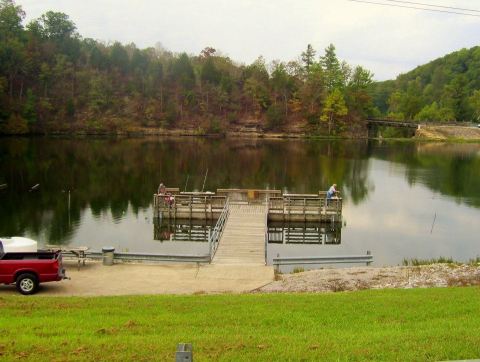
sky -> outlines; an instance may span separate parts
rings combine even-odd
[[[159,43],[165,48],[174,52],[197,54],[208,45],[239,63],[250,63],[262,55],[268,63],[274,60],[285,61],[296,60],[310,43],[320,56],[331,42],[336,46],[338,57],[352,65],[362,65],[374,73],[376,80],[392,79],[420,65],[454,51],[478,45],[480,30],[480,11],[478,17],[439,13],[361,3],[344,0],[136,0],[16,0],[26,13],[26,23],[50,10],[66,13],[75,24],[82,37],[108,42],[119,41],[125,44],[133,42],[140,48],[152,47]],[[417,0],[422,3],[476,9],[480,9],[480,0]],[[388,0],[369,0],[377,2],[388,2]]]

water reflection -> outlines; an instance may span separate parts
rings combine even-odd
[[[479,208],[480,206],[480,189],[478,185],[480,178],[480,144],[474,144],[410,143],[397,143],[393,144],[379,144],[372,155],[376,158],[405,166],[404,176],[410,185],[421,184],[438,193],[452,197],[458,201]]]
[[[0,184],[8,183],[8,188],[0,190],[0,235],[22,235],[53,244],[88,245],[96,248],[117,243],[119,248],[132,251],[175,252],[176,244],[183,243],[184,253],[187,247],[203,248],[203,243],[196,242],[160,243],[159,239],[172,240],[172,235],[188,235],[189,226],[169,225],[152,237],[151,205],[152,196],[160,181],[189,191],[202,189],[207,168],[208,172],[205,189],[232,188],[278,189],[294,193],[315,193],[336,183],[340,186],[344,203],[344,219],[348,222],[339,235],[322,229],[310,230],[325,236],[321,244],[287,242],[282,231],[282,244],[271,243],[269,253],[276,248],[293,248],[302,254],[308,251],[301,248],[316,248],[326,253],[362,254],[371,249],[377,264],[399,264],[405,256],[427,258],[443,256],[467,260],[478,255],[478,223],[480,203],[480,144],[382,143],[372,141],[334,141],[207,139],[196,138],[88,139],[15,138],[1,138],[0,143]],[[34,184],[40,184],[39,190],[28,192]],[[340,240],[338,244],[327,244],[324,240]],[[430,232],[435,214],[436,218],[434,229]]]
[[[280,257],[284,258],[295,257],[305,258],[320,257],[328,255],[342,255],[346,253],[342,247],[342,224],[338,223],[311,223],[300,222],[294,223],[290,222],[270,222],[268,226],[267,264],[273,265],[273,258]],[[297,264],[293,265],[281,265],[276,267],[280,272],[287,273],[297,269],[307,270],[321,267],[325,267],[325,264]]]
[[[80,224],[84,211],[89,210],[95,217],[102,218],[107,212],[111,214],[113,223],[121,225],[129,208],[136,215],[151,205],[153,192],[161,181],[167,185],[185,187],[189,191],[202,189],[206,170],[209,169],[205,187],[206,191],[220,188],[258,188],[281,189],[299,193],[315,193],[319,190],[326,190],[333,181],[342,185],[344,199],[349,199],[356,204],[366,199],[373,186],[368,177],[368,142],[323,142],[303,141],[222,139],[218,140],[195,138],[171,139],[60,139],[38,138],[4,138],[0,143],[0,184],[8,182],[8,189],[0,191],[0,235],[30,235],[34,237],[42,235],[52,244],[68,244],[74,238]],[[30,188],[37,183],[41,186],[36,192],[29,192]],[[67,195],[70,190],[70,204]]]
[[[211,231],[215,224],[215,222],[211,220],[192,220],[170,219],[154,218],[154,240],[163,241],[183,241],[204,242],[208,242]]]
[[[292,244],[305,245],[309,244],[324,245],[337,245],[341,244],[341,224],[323,223],[292,223],[270,222],[268,226],[268,244]]]

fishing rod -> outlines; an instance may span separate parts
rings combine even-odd
[[[431,232],[430,232],[432,235],[433,231],[435,224],[437,216],[437,215],[436,211],[435,213],[431,229]]]
[[[202,190],[201,192],[205,191],[204,190],[205,185],[208,173],[208,167],[206,170],[204,181],[203,183]]]

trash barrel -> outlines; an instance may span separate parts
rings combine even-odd
[[[113,247],[104,247],[102,248],[103,260],[103,265],[110,266],[114,264],[114,252],[115,248]]]

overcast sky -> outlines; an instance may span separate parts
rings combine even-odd
[[[141,0],[15,0],[27,13],[27,22],[49,10],[64,12],[69,15],[83,37],[88,37],[107,42],[118,40],[123,43],[133,42],[140,48],[153,46],[158,42],[171,51],[198,54],[205,46],[212,46],[237,62],[250,63],[262,54],[267,61],[276,60],[286,61],[296,59],[309,42],[320,54],[329,43],[336,45],[338,57],[353,65],[363,65],[374,73],[377,80],[390,79],[419,65],[456,50],[477,45],[480,38],[480,17],[463,16],[357,3],[344,0]],[[417,0],[422,3],[480,9],[480,0]]]

